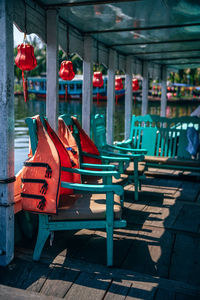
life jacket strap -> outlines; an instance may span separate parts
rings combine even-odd
[[[41,183],[43,184],[40,190],[40,191],[42,194],[46,194],[48,188],[48,184],[46,180],[42,179],[26,179],[22,178],[21,181],[24,183]]]
[[[26,162],[28,161],[24,162],[24,165],[28,167],[45,167],[46,169],[45,177],[47,178],[51,178],[52,174],[52,170],[50,166],[48,165],[50,164],[38,162]]]
[[[66,149],[67,151],[71,151],[73,155],[77,154],[77,151],[75,150],[71,147],[67,147]]]
[[[46,202],[46,200],[44,196],[43,196],[32,194],[21,193],[21,197],[27,198],[40,200],[39,204],[37,206],[38,209],[43,210],[45,206]]]

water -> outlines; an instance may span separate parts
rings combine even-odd
[[[15,98],[15,174],[20,170],[23,165],[23,163],[27,158],[29,150],[29,140],[28,129],[25,123],[25,118],[30,117],[37,114],[45,115],[45,111],[46,107],[44,100],[31,100],[30,99],[28,103],[24,103],[23,97],[17,95]],[[123,140],[124,136],[124,99],[115,106],[114,123],[114,140]],[[177,117],[185,115],[190,115],[191,113],[198,105],[197,103],[186,104],[174,103],[170,103],[167,107],[167,117]],[[73,115],[76,114],[81,121],[81,102],[77,100],[66,102],[59,102],[59,114],[63,114],[65,113]],[[100,114],[106,115],[106,102],[105,101],[97,105],[94,101],[93,110],[93,114],[99,113]],[[160,102],[149,102],[149,109],[147,113],[160,115]],[[141,103],[137,102],[133,107],[132,114],[140,115],[141,111]]]

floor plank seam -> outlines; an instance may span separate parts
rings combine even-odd
[[[101,300],[104,300],[113,282],[113,278],[111,278],[111,280],[108,285],[108,287],[107,287],[103,296]]]
[[[174,252],[174,248],[176,240],[176,234],[174,234],[173,239],[172,245],[170,253],[169,264],[168,266],[167,279],[170,279],[170,271],[172,264],[172,260]]]
[[[81,274],[83,272],[79,271],[77,275],[75,277],[73,281],[68,289],[62,298],[66,298],[67,295],[70,290],[75,282],[76,282],[78,278]]]

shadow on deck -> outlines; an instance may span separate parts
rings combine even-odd
[[[0,268],[0,284],[0,300],[2,294],[8,299],[36,299],[38,295],[43,299],[49,299],[44,296],[51,296],[51,299],[61,298],[74,299],[132,299],[200,299],[200,184],[196,181],[183,181],[183,177],[176,177],[172,179],[169,173],[167,178],[159,174],[153,176],[149,173],[143,184],[138,203],[133,202],[134,193],[131,185],[125,188],[125,200],[124,217],[128,223],[127,228],[115,230],[114,241],[114,268],[106,268],[106,244],[104,231],[85,230],[65,232],[58,232],[55,236],[55,240],[52,247],[47,243],[39,263],[33,263],[32,254],[35,241],[28,240],[24,243],[16,247],[16,255],[14,260],[7,268]],[[5,286],[14,287],[24,290],[24,298],[21,295],[15,298],[7,296],[13,290],[5,291]],[[28,295],[27,290],[38,293]],[[14,295],[23,291],[14,290]]]

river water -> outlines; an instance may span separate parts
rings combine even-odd
[[[37,114],[45,115],[45,111],[46,107],[44,100],[30,100],[25,104],[22,96],[15,96],[15,174],[20,170],[23,165],[23,163],[27,158],[28,153],[29,149],[29,140],[28,129],[25,123],[25,118],[33,116]],[[122,100],[115,106],[114,123],[114,140],[123,140],[124,136],[124,100]],[[171,103],[168,104],[166,112],[168,117],[177,117],[185,115],[190,115],[191,113],[199,104],[190,102],[189,104]],[[59,114],[63,114],[65,113],[73,115],[76,114],[81,121],[81,102],[77,100],[66,102],[59,102]],[[104,101],[97,105],[94,101],[93,110],[93,114],[99,113],[100,114],[106,115],[106,102]],[[160,102],[149,102],[149,106],[148,113],[160,115]],[[140,115],[141,111],[141,102],[137,102],[136,104],[133,104],[132,114]]]

